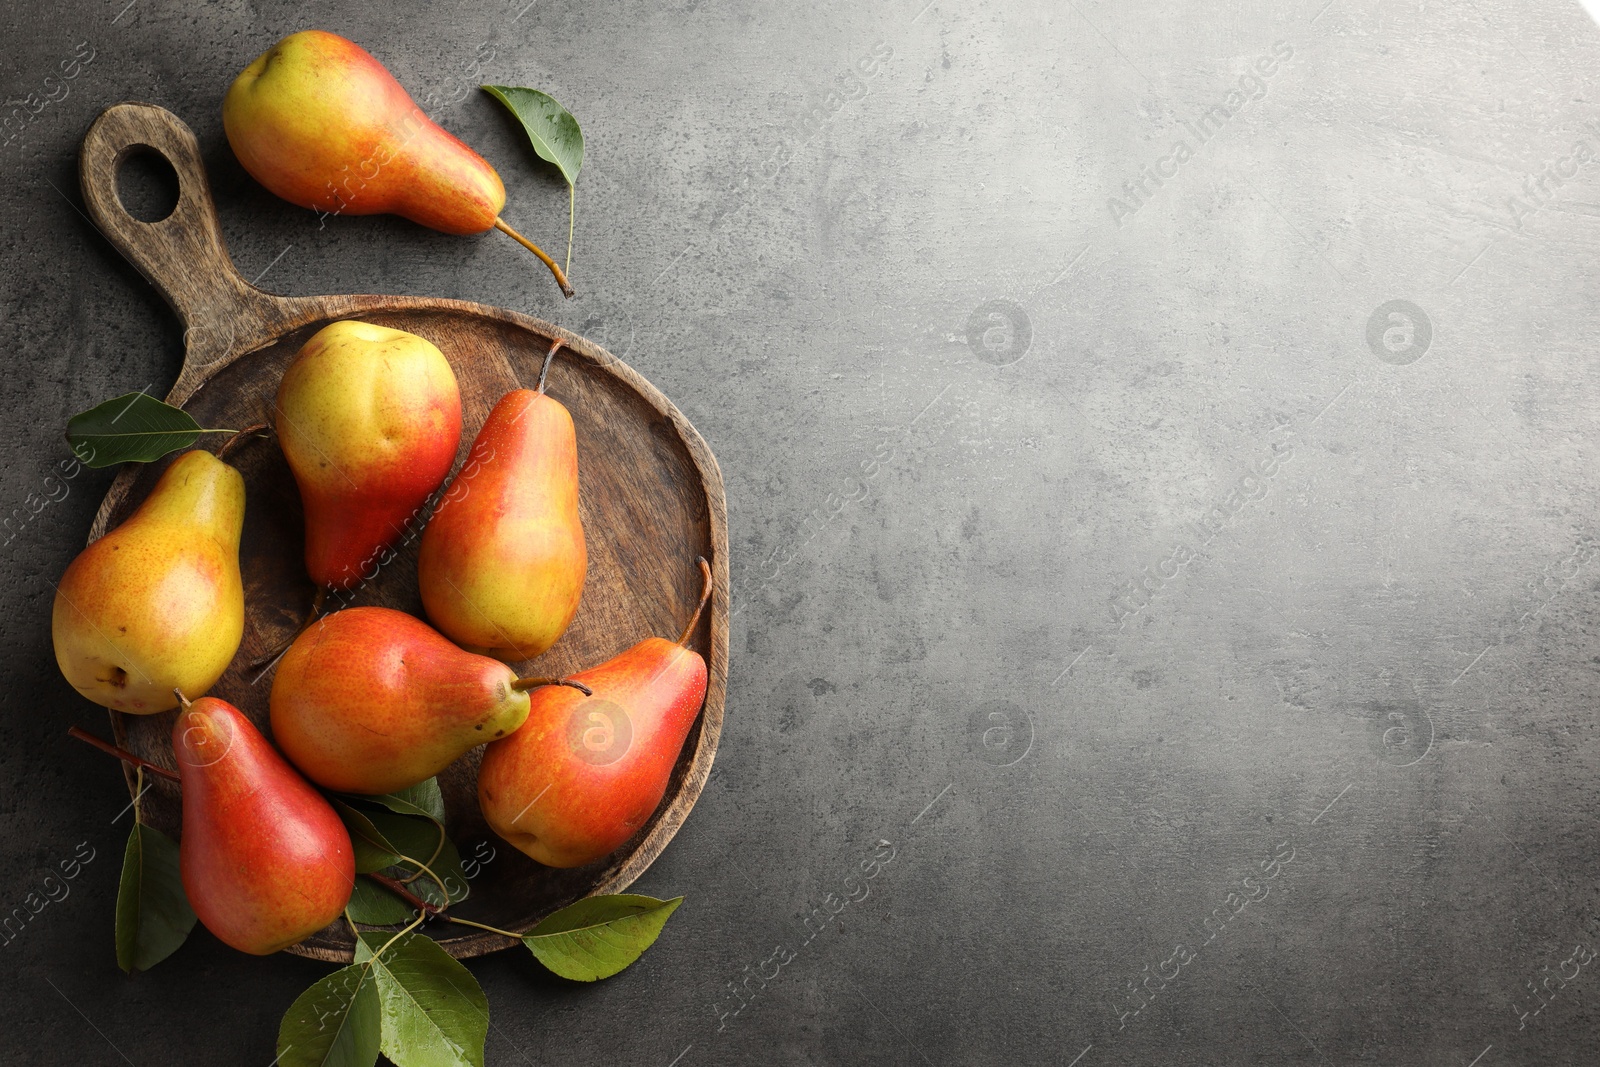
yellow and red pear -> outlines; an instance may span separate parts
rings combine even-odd
[[[263,186],[286,201],[327,214],[396,214],[443,233],[472,234],[498,227],[534,252],[551,269],[567,297],[573,295],[563,272],[546,254],[499,219],[507,194],[495,169],[470,147],[432,121],[386,68],[358,44],[328,31],[306,30],[289,35],[251,62],[229,87],[222,108],[225,134],[240,163]]]
[[[111,709],[133,714],[151,714],[177,707],[174,687],[200,693],[218,681],[235,655],[243,635],[244,601],[238,555],[245,508],[245,483],[237,470],[203,449],[180,455],[165,471],[148,497],[126,521],[80,552],[58,583],[52,614],[52,634],[56,658],[63,675],[82,695]]]
[[[330,323],[308,339],[284,373],[275,399],[274,422],[280,445],[297,482],[305,512],[305,560],[309,575],[320,586],[342,590],[374,575],[388,548],[420,523],[423,505],[448,475],[459,447],[462,421],[461,393],[453,371],[439,349],[426,339],[404,331],[353,320]]]
[[[373,795],[400,790],[433,776],[474,747],[518,729],[529,712],[529,689],[553,683],[547,679],[519,679],[511,669],[497,660],[463,651],[418,618],[386,607],[360,607],[337,611],[316,621],[297,637],[278,665],[269,700],[273,737],[290,761],[313,781],[331,790]]]
[[[337,919],[349,901],[355,879],[354,856],[348,832],[328,801],[288,765],[237,707],[209,696],[186,704],[177,717],[171,737],[181,780],[183,829],[180,845],[180,872],[187,898],[200,921],[219,939],[243,952],[264,956],[295,944]]]
[[[570,624],[578,609],[587,569],[587,550],[580,516],[577,445],[573,419],[564,406],[543,391],[553,347],[536,389],[519,389],[505,395],[494,407],[477,436],[469,457],[424,530],[418,561],[419,588],[427,616],[438,629],[463,647],[512,662],[531,659],[550,648]]]
[[[478,776],[480,809],[492,830],[524,853],[548,867],[567,868],[586,865],[610,854],[639,832],[660,804],[678,756],[705,700],[708,675],[705,659],[685,646],[711,593],[710,569],[702,558],[703,589],[700,603],[678,643],[652,636],[597,667],[571,675],[568,686],[542,688],[532,693],[529,719],[515,734],[487,746]]]

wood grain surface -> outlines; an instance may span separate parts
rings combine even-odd
[[[452,365],[463,393],[464,425],[458,467],[489,410],[506,391],[534,383],[552,339],[566,343],[550,371],[548,392],[572,412],[578,438],[581,512],[589,550],[588,574],[577,620],[549,652],[517,667],[522,674],[564,675],[605,660],[649,635],[675,636],[693,608],[700,585],[695,556],[710,560],[715,583],[712,604],[689,644],[707,658],[710,674],[704,709],[679,758],[661,807],[635,838],[604,861],[566,872],[542,867],[491,834],[477,809],[478,748],[440,774],[451,836],[466,855],[482,839],[496,851],[471,884],[471,899],[454,909],[462,916],[511,930],[524,930],[552,911],[587,895],[622,891],[660,854],[693,807],[710,772],[722,723],[727,667],[728,589],[726,505],[720,471],[706,443],[671,402],[627,365],[581,337],[526,315],[462,301],[371,295],[284,298],[255,289],[238,275],[223,245],[196,138],[184,123],[160,107],[126,102],[107,109],[88,130],[80,156],[81,189],[96,224],[169,301],[185,327],[185,363],[166,400],[189,411],[203,426],[240,427],[268,421],[280,376],[305,340],[327,323],[349,317],[419,334],[438,346]],[[271,672],[254,681],[248,666],[282,646],[303,619],[315,592],[302,564],[303,522],[297,487],[274,440],[240,441],[228,458],[246,478],[247,505],[241,554],[248,619],[240,652],[211,694],[233,702],[266,731]],[[180,182],[179,202],[168,218],[146,223],[128,214],[116,194],[116,172],[126,156],[154,150],[171,162]],[[351,604],[389,606],[423,616],[416,578],[417,535],[398,547],[394,559],[354,592]],[[128,516],[153,486],[169,460],[124,468],[105,497],[90,535],[91,542]],[[145,758],[174,767],[169,738],[175,712],[131,717],[112,712],[118,742]],[[432,930],[452,956],[469,957],[515,944],[500,935],[440,924]],[[175,835],[181,825],[177,786],[158,780],[143,801],[146,821]],[[353,941],[341,921],[289,951],[329,961],[348,961]]]

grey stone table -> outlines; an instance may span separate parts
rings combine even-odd
[[[170,107],[201,135],[231,251],[244,274],[278,293],[389,292],[461,297],[548,315],[607,344],[673,397],[715,448],[728,482],[736,594],[728,716],[716,781],[639,890],[688,900],[637,967],[596,987],[565,985],[511,952],[473,962],[493,1006],[490,1064],[719,1064],[1592,1064],[1598,1061],[1596,703],[1600,691],[1595,250],[1600,233],[1600,35],[1575,2],[907,0],[868,4],[473,2],[344,5],[10,0],[0,18],[6,103],[54,96],[0,152],[4,374],[0,511],[8,516],[0,602],[0,908],[18,908],[73,856],[77,873],[0,950],[0,1059],[7,1063],[268,1064],[281,1013],[327,966],[296,958],[248,959],[199,930],[169,962],[130,981],[115,968],[110,930],[127,797],[103,757],[64,738],[66,725],[104,723],[56,674],[47,629],[53,582],[79,547],[110,475],[91,472],[47,490],[67,416],[124,390],[164,390],[178,369],[179,330],[158,297],[81,217],[75,149],[101,107],[130,98]],[[590,152],[577,191],[576,301],[558,307],[548,277],[507,239],[446,237],[391,218],[317,219],[272,198],[241,172],[221,134],[219,98],[234,74],[281,35],[314,24],[362,41],[507,177],[511,221],[548,246],[562,244],[566,191],[475,84],[491,81],[547,88],[583,120]]]

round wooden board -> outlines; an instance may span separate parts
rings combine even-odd
[[[674,636],[692,610],[700,588],[695,556],[710,560],[715,583],[711,606],[689,644],[707,659],[710,675],[705,706],[678,760],[661,807],[633,840],[603,861],[570,871],[542,867],[490,832],[478,811],[475,780],[482,749],[476,749],[440,774],[451,837],[465,855],[494,853],[472,880],[470,898],[453,911],[503,929],[526,930],[548,913],[590,894],[622,891],[655,859],[688,815],[709,773],[721,728],[727,667],[726,509],[720,473],[706,443],[668,400],[633,370],[588,341],[529,316],[466,302],[390,296],[273,297],[240,280],[221,243],[194,135],[174,115],[150,105],[120,104],[104,112],[85,137],[80,170],[85,199],[102,230],[166,296],[186,325],[185,367],[167,400],[188,410],[203,426],[241,427],[269,421],[280,375],[307,338],[333,320],[354,318],[414,333],[434,343],[450,362],[460,382],[465,418],[458,467],[493,404],[508,391],[534,383],[553,339],[566,342],[551,368],[547,392],[571,411],[578,439],[581,513],[590,557],[582,604],[573,625],[547,654],[516,666],[521,674],[564,675],[597,664],[651,634]],[[229,670],[211,692],[236,705],[266,731],[272,671],[257,680],[248,667],[281,647],[302,621],[315,594],[302,561],[303,519],[297,488],[275,440],[240,441],[228,458],[244,475],[248,495],[241,552],[247,619],[243,643]],[[178,207],[165,220],[147,224],[129,216],[115,196],[115,172],[123,157],[138,149],[156,150],[172,163],[181,183]],[[416,582],[417,536],[397,546],[395,558],[355,592],[351,604],[391,606],[424,617]],[[91,542],[127,517],[152,487],[169,460],[125,469],[108,492],[90,536]],[[148,716],[111,715],[118,742],[149,760],[174,767],[169,738],[175,712]],[[466,927],[437,924],[430,930],[453,956],[467,957],[513,945],[510,939]],[[181,824],[177,786],[157,779],[144,798],[145,821],[176,836]],[[350,959],[353,939],[341,921],[289,950],[333,962]]]

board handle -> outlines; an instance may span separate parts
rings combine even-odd
[[[160,291],[184,325],[185,365],[173,393],[185,395],[200,383],[204,369],[231,353],[245,352],[271,339],[293,301],[268,294],[249,284],[238,274],[223,242],[197,138],[188,126],[168,110],[153,105],[129,102],[108,107],[89,128],[80,151],[80,184],[90,215],[103,234]],[[178,177],[178,201],[168,217],[145,223],[128,212],[117,193],[117,173],[128,155],[146,151],[158,154],[170,164]]]

